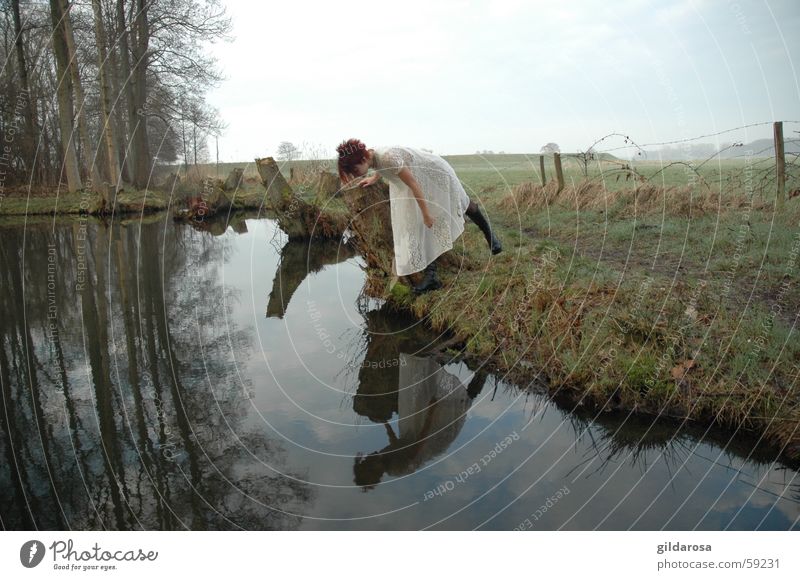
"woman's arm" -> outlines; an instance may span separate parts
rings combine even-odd
[[[426,201],[419,185],[408,167],[403,167],[398,173],[398,175],[403,182],[408,186],[415,198],[420,208],[425,225],[430,229],[433,225],[434,220],[428,209]]]

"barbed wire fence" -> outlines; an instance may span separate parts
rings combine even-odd
[[[752,123],[690,138],[639,144],[628,133],[612,132],[596,140],[582,152],[564,154],[553,153],[556,175],[559,181],[559,188],[563,188],[562,156],[576,161],[584,179],[590,182],[624,178],[638,184],[651,183],[661,178],[663,184],[666,171],[680,166],[695,181],[710,192],[724,188],[731,189],[748,187],[758,192],[763,199],[768,191],[774,191],[780,201],[785,197],[785,183],[789,182],[789,198],[800,194],[796,181],[800,178],[800,150],[785,151],[785,144],[800,144],[800,130],[791,131],[798,136],[786,140],[783,136],[783,125],[800,126],[800,121],[785,120]],[[773,143],[756,151],[749,150],[739,155],[722,155],[730,150],[745,146],[742,140],[735,141],[698,160],[691,159],[691,143],[740,131],[770,125],[774,128]],[[667,160],[660,154],[653,158],[648,155],[647,148],[675,146],[685,146],[681,155],[687,159]],[[725,171],[700,172],[704,167],[714,161],[721,163],[742,159],[747,162],[742,166],[726,167]],[[657,170],[648,176],[641,172],[646,167],[636,165],[639,160],[662,162]],[[622,139],[624,144],[603,149],[599,146],[614,139]],[[631,151],[631,160],[620,159],[617,154],[621,151]],[[589,169],[595,169],[597,173],[590,178]]]

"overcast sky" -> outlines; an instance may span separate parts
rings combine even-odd
[[[535,154],[545,142],[556,141],[564,151],[585,148],[597,138],[614,131],[625,133],[641,144],[680,139],[763,121],[800,119],[800,0],[674,0],[534,1],[406,0],[365,2],[229,0],[225,4],[233,22],[234,42],[211,45],[225,79],[209,96],[228,126],[219,144],[221,161],[244,161],[274,153],[281,140],[324,148],[331,156],[341,139],[357,136],[370,146],[400,144],[431,149],[440,154],[474,153],[477,149]],[[771,128],[763,127],[719,137],[720,142],[771,136]],[[784,133],[800,130],[797,124],[785,126]]]

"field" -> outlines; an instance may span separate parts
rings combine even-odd
[[[744,185],[738,182],[745,178],[745,170],[750,169],[754,188],[760,187],[764,175],[770,180],[774,179],[774,159],[766,157],[678,162],[650,160],[627,161],[606,156],[602,161],[589,161],[587,179],[598,181],[613,191],[630,187],[632,182],[625,179],[625,172],[622,168],[627,165],[656,185],[665,186],[677,186],[686,185],[690,175],[699,175],[698,181],[704,180],[712,188],[724,187],[728,192],[731,186],[739,189]],[[470,194],[511,187],[530,180],[540,183],[538,154],[492,154],[488,155],[457,155],[444,157],[454,168]],[[192,168],[189,172],[223,178],[234,168],[244,168],[246,178],[258,178],[253,161],[244,162],[201,165],[196,169]],[[565,182],[574,185],[584,180],[581,164],[574,157],[564,154],[562,158]],[[322,168],[333,172],[335,165],[332,160],[298,161],[285,162],[282,167],[287,177],[291,168]],[[555,174],[552,157],[546,155],[545,172],[548,180],[553,179]],[[800,179],[787,182],[787,191],[800,186]],[[697,172],[687,166],[699,167]],[[787,156],[787,165],[792,161]]]

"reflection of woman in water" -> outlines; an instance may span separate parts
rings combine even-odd
[[[445,370],[435,360],[400,353],[398,396],[398,431],[396,435],[389,422],[384,423],[390,444],[380,450],[365,456],[361,455],[356,457],[354,468],[355,483],[367,490],[379,483],[384,474],[399,476],[412,473],[429,461],[446,451],[459,434],[472,401],[482,386],[483,376],[478,389],[472,383],[469,388],[465,387],[458,378]]]
[[[464,215],[468,216],[483,232],[493,254],[499,253],[503,248],[477,204],[469,198],[452,167],[442,158],[434,154],[408,147],[385,147],[367,148],[359,139],[350,139],[337,146],[339,176],[343,183],[365,176],[370,167],[376,172],[360,181],[361,186],[371,185],[384,176],[389,184],[391,221],[393,236],[396,275],[403,276],[424,270],[423,282],[413,288],[418,293],[440,288],[435,259],[451,248],[464,229]]]

